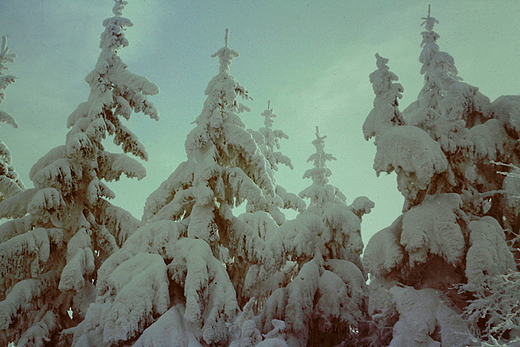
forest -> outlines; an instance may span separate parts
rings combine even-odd
[[[131,71],[119,53],[130,44],[125,33],[134,23],[123,15],[127,1],[115,0],[112,15],[103,21],[97,63],[85,77],[90,93],[68,116],[64,143],[51,149],[31,166],[28,183],[21,180],[8,147],[16,144],[0,142],[0,344],[7,346],[123,346],[146,347],[179,346],[282,347],[324,346],[397,347],[478,346],[520,346],[520,95],[502,95],[493,101],[459,77],[453,56],[441,50],[437,23],[429,7],[422,20],[419,60],[424,81],[416,99],[404,108],[400,104],[404,89],[390,68],[390,59],[374,52],[374,69],[368,77],[373,90],[373,104],[360,129],[368,146],[376,146],[373,168],[376,174],[391,174],[404,201],[400,215],[366,241],[362,237],[363,220],[377,207],[368,196],[349,198],[334,184],[342,175],[329,169],[337,157],[327,151],[328,136],[316,123],[303,178],[308,187],[294,193],[279,183],[281,169],[295,167],[282,148],[289,145],[288,134],[276,126],[277,115],[269,102],[262,114],[262,127],[250,129],[243,118],[253,97],[231,72],[233,62],[240,54],[232,48],[229,29],[222,32],[222,47],[211,55],[214,73],[203,92],[205,99],[184,142],[185,159],[147,197],[140,217],[117,205],[111,185],[126,176],[136,185],[148,174],[143,164],[150,156],[128,121],[138,113],[160,123],[159,112],[152,101],[160,86]],[[2,110],[2,102],[9,97],[9,86],[24,77],[7,74],[17,58],[4,35],[0,52],[0,122],[17,129],[16,116]]]

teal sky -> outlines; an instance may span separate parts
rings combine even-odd
[[[305,170],[311,166],[305,161],[313,152],[314,128],[319,125],[321,134],[327,135],[326,150],[338,159],[329,165],[333,173],[330,182],[341,189],[350,203],[358,196],[365,195],[377,203],[374,211],[364,218],[362,226],[365,244],[372,234],[387,226],[400,214],[402,199],[398,191],[394,174],[377,178],[372,168],[375,146],[363,139],[361,127],[372,106],[373,94],[368,75],[375,70],[375,52],[389,59],[390,69],[399,76],[405,90],[401,110],[415,99],[422,85],[419,61],[422,17],[426,16],[429,2],[432,6],[432,15],[440,21],[434,29],[441,37],[438,42],[441,49],[451,54],[464,81],[477,87],[492,100],[501,95],[518,94],[520,90],[519,68],[520,44],[518,29],[520,2],[494,0],[414,1],[254,0],[231,1],[129,0],[123,15],[133,21],[134,26],[126,32],[131,45],[119,53],[131,71],[144,76],[160,86],[161,94],[150,98],[159,110],[161,119],[158,123],[141,114],[133,115],[127,126],[136,133],[147,149],[150,159],[145,165],[149,175],[141,181],[125,179],[109,186],[118,194],[115,202],[140,218],[145,199],[185,158],[184,141],[203,105],[205,86],[218,71],[218,61],[209,57],[224,44],[224,29],[230,28],[230,46],[241,54],[231,65],[231,72],[249,91],[254,100],[245,103],[253,110],[241,117],[249,128],[258,129],[264,120],[261,116],[269,99],[277,117],[274,127],[285,131],[291,139],[282,142],[282,152],[292,158],[295,170],[281,168],[276,175],[278,183],[297,194],[311,183],[301,178]],[[16,168],[27,186],[32,187],[28,174],[31,166],[51,149],[65,143],[66,119],[78,104],[87,100],[89,89],[84,78],[94,67],[100,51],[98,47],[103,19],[112,16],[113,0],[0,0],[0,35],[8,35],[10,51],[18,56],[7,73],[17,76],[18,81],[6,89],[7,98],[0,109],[13,115],[19,124],[18,130],[2,124],[0,137],[10,148]]]

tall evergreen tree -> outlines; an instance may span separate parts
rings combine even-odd
[[[120,247],[138,225],[138,221],[127,212],[107,201],[115,195],[103,181],[118,180],[122,174],[140,179],[145,176],[145,169],[140,163],[124,154],[111,153],[104,150],[102,142],[108,134],[113,136],[115,144],[121,146],[124,151],[146,160],[144,148],[133,133],[122,124],[121,117],[128,119],[133,111],[142,112],[157,120],[157,111],[145,96],[158,93],[158,87],[145,78],[130,73],[118,54],[118,50],[128,45],[123,31],[133,23],[120,15],[126,2],[115,0],[114,17],[106,19],[100,45],[101,53],[95,68],[85,79],[91,87],[88,101],[80,104],[67,120],[69,129],[65,145],[52,149],[31,168],[30,177],[35,186],[0,202],[0,217],[13,219],[0,226],[0,327],[0,341],[13,341],[18,346],[68,346],[73,329],[84,317],[88,307],[95,297],[94,286],[97,281],[97,271],[105,259]]]
[[[374,92],[376,96],[373,104],[374,107],[366,119],[363,125],[363,131],[366,141],[372,137],[382,135],[383,132],[394,126],[405,125],[405,120],[398,107],[399,105],[398,99],[402,98],[403,86],[399,83],[393,83],[399,79],[394,73],[390,71],[387,64],[388,60],[376,53],[376,60],[377,70],[370,74],[370,81],[372,84]]]
[[[251,264],[259,264],[271,271],[284,264],[279,251],[279,240],[265,238],[246,222],[234,216],[233,209],[245,202],[249,205],[250,213],[263,212],[272,224],[276,225],[268,213],[271,201],[282,201],[276,195],[271,168],[252,135],[246,128],[238,113],[249,110],[239,99],[249,99],[248,92],[230,73],[229,66],[239,53],[228,47],[228,32],[226,31],[225,46],[212,56],[220,59],[219,73],[209,82],[205,92],[207,98],[201,113],[194,122],[196,126],[188,135],[185,144],[187,158],[147,200],[143,217],[143,225],[128,240],[123,247],[105,262],[99,272],[96,303],[90,306],[86,319],[75,331],[75,346],[110,346],[133,343],[137,346],[192,345],[226,345],[234,338],[237,328],[251,327],[250,309],[254,302],[243,292],[246,272]],[[241,306],[246,306],[240,320],[238,314]]]
[[[438,21],[429,14],[424,20],[423,47],[420,57],[425,84],[418,97],[403,113],[410,125],[394,127],[376,138],[377,152],[373,168],[378,172],[396,172],[399,189],[405,198],[404,212],[391,226],[378,232],[368,243],[363,261],[371,275],[370,313],[382,333],[384,327],[393,326],[393,334],[381,333],[377,344],[395,346],[410,346],[459,345],[471,343],[475,338],[488,339],[492,326],[499,324],[501,312],[477,319],[478,314],[472,314],[468,324],[460,315],[474,299],[484,295],[488,281],[492,282],[513,271],[516,266],[503,229],[509,222],[493,210],[494,200],[503,201],[502,178],[498,179],[490,161],[498,158],[517,161],[507,151],[515,140],[507,131],[508,123],[497,112],[497,102],[492,103],[474,87],[460,81],[451,55],[440,51],[436,41],[440,36],[432,30]]]
[[[25,188],[14,168],[11,164],[12,162],[11,154],[7,146],[4,142],[0,141],[0,202],[7,198],[20,192]],[[7,64],[10,63],[14,63],[15,54],[9,53],[9,49],[7,46],[7,36],[2,36],[2,45],[0,51],[0,105],[5,99],[5,89],[12,83],[16,81],[16,77],[12,75],[5,75],[4,71],[8,69]],[[0,110],[0,121],[9,124],[15,128],[19,128],[14,118],[6,112]]]
[[[291,159],[280,151],[280,140],[289,138],[287,134],[282,130],[273,130],[274,120],[277,116],[270,107],[270,102],[269,100],[268,107],[261,115],[264,119],[264,127],[261,127],[258,132],[251,131],[263,154],[267,160],[272,171],[278,171],[278,165],[282,164],[292,169],[294,168]],[[275,183],[276,189],[276,196],[282,199],[282,207],[285,209],[292,209],[301,212],[305,209],[305,202],[295,194],[288,192],[281,186]],[[269,204],[269,214],[271,214],[278,224],[282,224],[285,220],[285,215],[280,210],[280,202],[274,202]],[[276,183],[276,176],[272,178]]]
[[[359,343],[364,332],[359,333],[359,329],[363,330],[367,319],[365,303],[366,295],[365,275],[359,258],[363,248],[360,232],[361,217],[370,211],[374,205],[367,197],[359,197],[348,207],[345,202],[346,198],[337,188],[329,183],[331,172],[325,163],[336,158],[324,151],[324,141],[327,136],[321,136],[316,128],[316,139],[312,142],[317,151],[307,159],[313,163],[313,167],[305,172],[304,178],[312,178],[312,184],[300,193],[301,197],[311,200],[308,208],[298,215],[296,219],[285,222],[278,231],[283,247],[283,256],[293,268],[286,272],[289,279],[287,285],[276,289],[266,301],[259,316],[262,332],[267,333],[272,329],[272,325],[279,321],[285,321],[286,339],[289,346],[325,345],[332,346],[342,342]]]

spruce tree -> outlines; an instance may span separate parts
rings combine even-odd
[[[277,197],[271,168],[251,132],[247,130],[238,113],[249,110],[239,99],[249,99],[248,91],[230,74],[230,63],[239,54],[228,46],[228,32],[226,31],[225,45],[212,56],[220,59],[219,73],[209,82],[205,92],[207,96],[201,113],[195,120],[195,128],[188,134],[185,144],[187,158],[147,199],[141,226],[128,240],[123,247],[105,262],[99,272],[96,303],[90,306],[87,316],[75,332],[74,346],[111,346],[132,343],[136,346],[162,346],[176,343],[181,346],[194,345],[225,345],[249,335],[253,342],[258,335],[251,318],[254,301],[243,289],[248,279],[245,275],[251,264],[258,264],[271,273],[284,264],[279,247],[279,240],[258,234],[258,230],[234,215],[234,208],[247,202],[250,215],[260,212],[273,226],[277,226],[270,214],[270,202],[279,201],[278,207],[282,206],[281,198]]]
[[[270,168],[274,172],[278,171],[278,167],[281,163],[291,169],[294,169],[291,159],[280,151],[280,140],[289,138],[287,134],[282,130],[273,129],[274,120],[277,116],[270,107],[270,102],[269,100],[268,107],[261,115],[264,119],[264,127],[261,127],[258,132],[250,130],[258,144],[263,154],[267,160]],[[281,186],[276,183],[276,177],[273,177],[276,187],[276,196],[282,199],[282,208],[287,209],[292,209],[301,213],[305,208],[305,202],[295,194],[288,192]],[[269,212],[280,226],[285,220],[285,215],[280,210],[280,202],[274,202],[269,204]]]
[[[376,53],[376,60],[377,70],[370,74],[370,81],[372,84],[374,92],[376,96],[373,104],[374,107],[366,119],[363,125],[363,131],[366,141],[372,137],[381,135],[385,131],[394,126],[404,125],[406,122],[398,107],[399,105],[398,99],[402,98],[403,86],[399,83],[392,82],[398,80],[397,75],[390,71],[387,64],[388,60]]]
[[[12,165],[12,159],[11,154],[7,146],[4,142],[0,141],[0,202],[7,198],[20,192],[25,188],[17,173]],[[7,36],[2,36],[2,45],[0,51],[0,105],[5,99],[5,89],[12,83],[16,82],[16,77],[12,75],[5,75],[3,71],[8,69],[7,64],[10,63],[14,63],[15,54],[9,53],[9,49],[7,46]],[[18,129],[18,125],[13,117],[6,112],[0,110],[0,121],[10,125]]]
[[[282,224],[278,232],[283,246],[283,253],[290,271],[286,270],[287,284],[275,290],[266,301],[258,318],[263,333],[267,333],[282,320],[285,325],[285,339],[289,346],[323,345],[332,346],[342,342],[352,344],[359,343],[365,331],[367,289],[365,283],[365,274],[361,265],[360,257],[363,247],[360,232],[361,217],[375,205],[366,197],[357,198],[349,207],[345,202],[346,198],[338,188],[328,183],[331,172],[326,163],[336,159],[324,150],[325,136],[321,136],[316,128],[316,139],[312,142],[317,151],[307,159],[313,163],[313,167],[305,172],[304,178],[311,178],[312,184],[300,193],[300,197],[311,200],[307,209],[299,214],[295,220],[290,220]]]
[[[425,27],[420,58],[425,84],[418,97],[403,113],[409,125],[396,126],[376,137],[377,152],[373,168],[378,172],[397,172],[398,188],[405,198],[403,213],[392,225],[378,232],[368,243],[364,257],[364,263],[371,275],[370,312],[379,331],[375,344],[395,346],[431,346],[440,344],[450,346],[474,343],[478,339],[485,340],[493,338],[489,333],[508,314],[496,313],[487,315],[471,304],[473,299],[486,296],[487,282],[495,282],[504,276],[513,276],[516,264],[506,239],[505,229],[509,223],[504,213],[497,214],[493,207],[499,200],[505,205],[503,194],[508,194],[502,185],[506,180],[499,178],[491,161],[496,159],[516,162],[516,158],[507,152],[515,140],[507,131],[508,123],[497,112],[497,101],[492,103],[474,87],[461,81],[457,74],[453,58],[448,53],[440,51],[437,42],[439,35],[432,30],[438,21],[428,14],[423,23]],[[392,333],[387,333],[389,327],[393,327]],[[507,333],[503,328],[498,334]]]
[[[94,287],[97,282],[97,271],[105,259],[120,247],[138,226],[138,221],[127,212],[109,202],[114,195],[105,182],[117,180],[123,175],[140,179],[145,176],[145,169],[139,162],[123,153],[111,153],[105,150],[102,142],[108,134],[113,136],[115,144],[121,146],[124,152],[146,159],[144,148],[133,133],[122,124],[121,117],[128,119],[133,111],[142,112],[157,120],[157,111],[145,96],[158,93],[158,87],[145,78],[130,73],[118,54],[118,50],[128,45],[123,31],[133,23],[121,15],[126,1],[115,0],[114,16],[102,22],[105,28],[100,41],[101,53],[95,68],[85,79],[91,88],[88,101],[80,104],[68,119],[68,130],[65,145],[52,149],[33,166],[29,175],[35,186],[0,202],[0,217],[12,219],[0,226],[0,323],[0,341],[13,342],[18,346],[69,346],[74,328],[84,317],[88,307],[95,297]]]

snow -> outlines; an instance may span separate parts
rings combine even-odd
[[[403,248],[399,242],[402,225],[402,221],[403,217],[401,216],[390,226],[376,233],[369,241],[364,251],[363,263],[368,272],[373,276],[382,276],[392,270],[397,264],[401,263],[404,258],[405,252]]]
[[[518,136],[520,133],[520,96],[516,95],[503,95],[495,100],[491,103],[491,107],[495,118],[499,120],[501,124],[503,124],[506,130],[512,132],[513,136]]]
[[[310,318],[313,311],[313,303],[316,291],[318,291],[320,274],[318,265],[314,260],[304,264],[300,271],[287,288],[287,305],[285,309],[285,314],[286,322],[291,329],[296,333],[299,338],[305,340],[308,335],[308,331],[307,322]]]
[[[69,191],[73,189],[77,180],[81,180],[82,176],[82,169],[78,162],[72,160],[67,158],[62,158],[54,161],[34,174],[31,178],[37,187],[51,187],[60,188],[65,191]]]
[[[29,274],[35,278],[39,273],[40,269],[39,262],[44,263],[48,260],[50,253],[51,243],[59,246],[62,244],[63,233],[61,229],[51,229],[38,228],[13,237],[6,241],[0,244],[0,291],[5,292],[8,288],[19,280],[24,278]],[[28,268],[35,268],[36,272],[31,274]]]
[[[374,168],[378,175],[382,172],[390,173],[394,170],[397,174],[398,186],[399,191],[408,199],[415,199],[419,191],[427,188],[435,175],[445,172],[448,168],[448,162],[438,143],[432,139],[426,132],[414,126],[399,126],[392,129],[383,134],[376,142],[377,150],[376,156],[374,160]]]
[[[395,301],[397,309],[399,313],[399,320],[395,325],[393,329],[393,339],[388,347],[426,347],[457,346],[466,345],[471,338],[469,331],[466,325],[462,319],[455,311],[444,304],[444,300],[439,292],[433,289],[425,289],[417,290],[411,287],[405,287],[395,286],[389,290]],[[434,335],[437,327],[440,328],[440,338]],[[439,340],[434,340],[431,336],[433,336]]]
[[[57,189],[53,188],[44,188],[36,191],[29,202],[27,210],[33,215],[42,215],[46,213],[53,213],[59,211],[64,207],[65,203],[62,198],[61,194]]]
[[[172,200],[177,199],[175,203],[180,207],[171,208],[175,211],[180,211],[176,213],[170,213],[169,216],[159,217],[155,219],[170,219],[170,215],[174,220],[180,217],[176,215],[181,212],[180,208],[186,204],[189,197],[193,194],[188,192],[189,189],[185,188],[192,185],[195,168],[195,162],[190,160],[181,163],[169,177],[168,179],[161,183],[160,187],[150,194],[146,201],[144,209],[144,213],[142,218],[143,222],[149,221],[164,207],[169,204],[174,204]],[[176,196],[176,194],[182,194],[182,199]]]
[[[17,235],[25,233],[32,228],[32,217],[28,215],[17,219],[9,220],[1,224],[0,225],[0,242],[4,242],[8,240]]]
[[[349,209],[357,216],[361,219],[363,215],[368,214],[372,211],[371,210],[375,207],[375,203],[365,196],[361,196],[354,199],[353,204],[349,205]]]
[[[267,338],[255,346],[260,347],[289,347],[287,343],[283,340],[278,338]]]
[[[126,155],[106,152],[102,152],[99,159],[103,164],[98,177],[103,178],[108,181],[118,180],[123,173],[129,178],[136,178],[139,180],[146,176],[146,170],[138,161]]]
[[[363,133],[367,141],[372,137],[381,135],[387,130],[394,126],[404,125],[406,123],[404,118],[398,108],[398,99],[402,98],[403,88],[401,84],[392,82],[398,80],[398,76],[389,71],[389,67],[387,66],[388,60],[376,53],[376,64],[379,69],[370,74],[370,81],[372,84],[374,92],[376,96],[374,102],[374,107],[367,117],[363,125]]]
[[[520,168],[515,168],[508,173],[504,179],[503,185],[503,189],[507,192],[506,197],[506,201],[507,205],[516,215],[520,214]],[[0,209],[2,205],[0,202]]]
[[[61,291],[74,290],[78,292],[86,285],[85,277],[91,275],[95,269],[93,252],[91,248],[92,244],[91,238],[87,233],[86,229],[82,228],[70,239],[67,245],[67,262],[62,271],[60,282],[58,287]]]
[[[66,158],[67,154],[66,153],[66,147],[64,144],[63,146],[59,146],[52,149],[45,155],[38,160],[32,167],[30,171],[29,178],[33,181],[36,174],[37,174],[43,169],[60,159]]]
[[[505,146],[507,146],[504,140],[507,138],[507,134],[502,124],[496,119],[491,119],[485,123],[474,126],[470,131],[471,136],[471,140],[474,145],[475,152],[478,158],[485,158],[491,160],[496,160],[498,155],[501,153],[505,153],[510,149]]]
[[[463,213],[460,209],[462,202],[459,195],[454,193],[429,196],[421,205],[411,208],[404,216],[402,222],[402,233],[400,239],[400,243],[404,246],[409,258],[410,265],[413,266],[418,263],[424,263],[427,259],[429,254],[435,254],[440,256],[450,263],[454,264],[461,260],[464,255],[465,247],[465,239],[458,221],[463,217]]]
[[[38,276],[37,278],[31,278],[20,281],[15,284],[3,301],[0,302],[0,338],[4,341],[11,341],[23,333],[21,342],[27,341],[28,344],[32,340],[36,345],[48,339],[47,331],[53,329],[53,318],[47,314],[46,305],[40,306],[39,304],[52,288],[56,287],[59,274],[53,271]],[[33,330],[30,326],[34,323],[26,321],[20,325],[12,324],[18,322],[20,314],[25,314],[32,311],[38,314],[41,308],[43,312],[41,323],[37,323]],[[31,346],[32,344],[26,345]],[[18,345],[23,346],[23,344]]]
[[[20,218],[27,214],[29,202],[33,199],[33,197],[37,191],[37,190],[33,188],[22,191],[17,194],[10,197],[0,202],[0,218]]]
[[[169,271],[172,271],[172,279],[184,286],[184,295],[186,299],[186,311],[184,317],[186,321],[195,325],[202,333],[202,339],[208,343],[226,340],[226,329],[225,322],[234,317],[238,309],[235,290],[222,263],[214,257],[207,243],[202,240],[184,238],[175,243],[174,252],[177,256],[168,266]]]
[[[99,209],[98,219],[103,221],[104,227],[110,232],[110,236],[106,237],[113,237],[118,245],[122,245],[130,235],[132,235],[139,226],[139,221],[127,211],[117,206],[116,206],[105,200],[99,199],[98,205]],[[105,241],[109,241],[108,240],[105,236]],[[100,232],[99,236],[103,236]]]
[[[488,216],[479,219],[471,221],[468,226],[470,233],[469,237],[470,245],[466,258],[466,275],[470,284],[480,284],[489,276],[501,275],[506,273],[507,271],[515,268],[515,263],[513,255],[510,251],[505,239],[504,232],[499,223],[492,217]]]
[[[44,347],[48,341],[51,334],[59,327],[57,318],[55,314],[51,311],[47,311],[43,317],[40,321],[29,328],[25,331],[17,342],[16,346],[23,347]]]
[[[165,346],[178,347],[202,347],[193,332],[183,319],[185,311],[184,305],[177,304],[160,316],[154,323],[144,330],[141,335],[133,345],[133,347],[161,347]]]
[[[80,346],[87,345],[88,336],[101,334],[104,344],[113,344],[121,341],[125,341],[134,336],[148,323],[153,322],[154,315],[160,315],[167,311],[170,302],[169,297],[168,283],[166,266],[161,256],[141,252],[121,263],[108,277],[103,292],[98,292],[98,297],[95,304],[92,304],[87,313],[85,319],[78,327],[75,333],[75,345]]]

